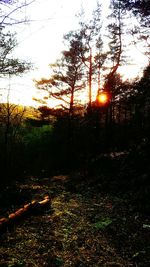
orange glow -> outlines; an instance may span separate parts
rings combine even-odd
[[[104,93],[99,93],[97,97],[97,99],[99,103],[100,104],[104,105],[108,103],[109,99],[108,94],[105,92],[106,93],[102,92]]]

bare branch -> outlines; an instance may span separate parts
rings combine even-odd
[[[0,25],[5,25],[3,26],[7,25],[11,25],[9,26],[16,24],[18,24],[28,22],[25,20],[17,21],[17,20],[13,22],[5,22],[5,20],[9,18],[10,20],[14,20],[13,19],[9,17],[17,11],[20,10],[25,7],[29,6],[31,4],[37,0],[32,0],[32,1],[28,3],[24,3],[24,4],[18,6],[9,12],[8,14],[4,15],[2,21],[1,20]]]

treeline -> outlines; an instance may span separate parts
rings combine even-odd
[[[121,84],[123,93],[119,98],[112,99],[108,104],[101,106],[96,101],[92,103],[90,110],[86,107],[76,107],[73,113],[62,109],[51,109],[47,107],[39,107],[40,116],[37,118],[29,118],[25,116],[26,110],[13,104],[1,104],[0,109],[0,154],[1,176],[1,184],[14,179],[18,178],[22,179],[23,176],[37,175],[41,177],[58,173],[67,172],[84,168],[92,168],[92,162],[106,153],[108,155],[113,152],[121,152],[125,151],[132,152],[137,150],[140,154],[140,145],[143,153],[143,161],[149,154],[150,110],[150,94],[149,87],[150,67],[148,66],[145,70],[141,79],[131,84],[124,83],[125,90]]]

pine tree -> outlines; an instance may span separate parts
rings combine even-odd
[[[80,21],[79,23],[80,27],[79,34],[81,36],[82,44],[82,60],[85,66],[86,74],[87,72],[87,80],[89,93],[88,108],[89,112],[91,110],[92,100],[92,87],[94,82],[98,83],[98,88],[100,91],[100,83],[101,69],[102,69],[107,56],[107,53],[103,51],[102,29],[102,28],[101,6],[98,1],[96,7],[93,11],[92,18],[89,20],[84,20],[84,17],[82,13],[79,17]]]
[[[124,28],[123,22],[123,18],[122,11],[121,7],[120,0],[112,0],[111,3],[111,8],[112,12],[109,18],[111,21],[108,25],[108,34],[109,34],[108,38],[109,42],[108,41],[109,49],[109,55],[107,58],[107,63],[110,67],[108,75],[106,76],[106,80],[104,89],[109,92],[110,90],[111,84],[111,80],[112,80],[114,75],[117,71],[122,62],[123,44],[123,26]]]
[[[70,32],[70,33],[65,36],[64,35],[64,39],[69,45],[68,44],[68,49],[62,52],[62,57],[58,60],[57,60],[55,64],[51,64],[51,69],[53,73],[50,78],[51,79],[41,79],[41,80],[37,82],[37,87],[41,89],[47,90],[50,96],[56,99],[61,100],[63,104],[62,104],[64,108],[68,108],[70,116],[72,113],[73,115],[74,107],[75,104],[77,100],[77,97],[75,101],[75,97],[79,91],[80,91],[84,88],[85,84],[84,85],[84,80],[82,80],[83,72],[83,64],[80,56],[81,52],[81,45],[80,40],[79,40],[74,32]]]

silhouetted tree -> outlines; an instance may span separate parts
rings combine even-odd
[[[83,64],[81,60],[80,55],[81,44],[79,40],[75,37],[73,32],[70,32],[69,34],[65,36],[65,40],[67,40],[69,44],[68,50],[63,51],[61,59],[57,60],[55,64],[51,64],[51,68],[53,72],[53,73],[50,78],[51,79],[40,79],[42,80],[36,82],[37,87],[44,90],[48,91],[49,95],[54,98],[62,101],[62,105],[66,110],[66,107],[69,111],[69,115],[73,115],[74,105],[78,98],[74,99],[77,95],[77,93],[83,89],[85,85],[84,84],[84,80],[82,80],[83,74]]]
[[[149,124],[150,116],[150,90],[149,86],[150,78],[150,65],[149,65],[144,69],[143,73],[143,77],[140,80],[140,81],[136,83],[135,87],[137,91],[136,96],[136,112],[137,120],[139,121],[140,125],[141,127],[141,125],[145,128],[149,129],[150,123]]]
[[[98,88],[100,88],[100,81],[101,71],[102,69],[107,56],[107,53],[103,51],[102,27],[102,25],[101,6],[98,1],[96,7],[93,11],[92,18],[88,20],[84,20],[84,12],[80,13],[79,16],[79,23],[80,27],[78,33],[80,39],[82,43],[81,57],[84,64],[85,69],[85,73],[87,77],[87,81],[89,94],[88,99],[88,108],[89,112],[91,110],[93,90],[92,89],[94,82],[98,84]]]
[[[13,160],[15,151],[15,146],[19,140],[19,138],[18,133],[21,125],[24,119],[25,109],[23,106],[19,106],[11,103],[8,100],[7,103],[2,103],[0,106],[0,131],[1,135],[0,142],[0,147],[1,149],[0,154],[1,162],[0,160],[1,167],[5,174],[5,179],[12,171],[12,176],[13,174],[13,170],[16,167],[12,165],[16,162]]]
[[[107,63],[111,66],[106,76],[106,80],[105,84],[104,89],[109,92],[111,89],[111,80],[113,80],[113,77],[114,75],[117,71],[119,67],[123,62],[123,36],[124,32],[123,15],[120,2],[122,1],[118,0],[112,0],[111,3],[111,10],[112,12],[110,16],[109,15],[110,23],[109,22],[108,27],[109,37],[108,35],[109,54],[107,59]]]
[[[48,119],[52,112],[50,108],[46,106],[41,106],[37,109],[40,111],[42,120],[47,119]]]

